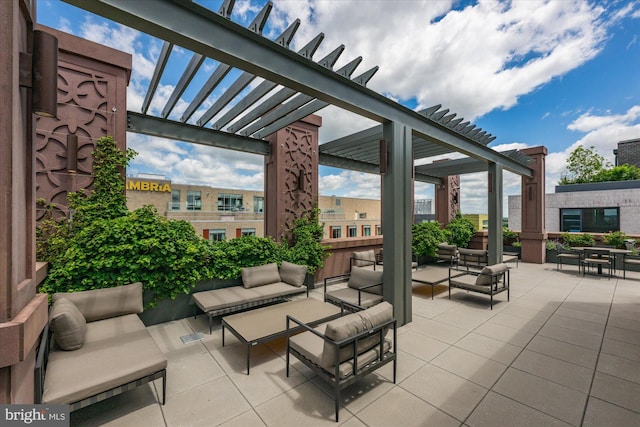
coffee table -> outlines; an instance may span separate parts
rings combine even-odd
[[[252,346],[279,338],[286,334],[286,316],[290,315],[303,322],[312,326],[340,317],[343,311],[340,307],[311,298],[307,298],[285,302],[228,316],[222,318],[222,345],[225,345],[225,329],[227,329],[246,346],[247,376],[250,372],[250,351]]]

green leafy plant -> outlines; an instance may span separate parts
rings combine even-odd
[[[54,218],[54,212],[56,205],[53,203],[46,203],[45,199],[41,198],[36,201],[38,207],[45,211],[36,228],[36,259],[39,261],[51,262],[63,253],[67,247],[70,234],[70,229],[66,217]]]
[[[316,207],[310,212],[302,215],[294,220],[285,236],[282,243],[283,249],[283,260],[290,262],[308,266],[308,274],[313,274],[324,265],[324,261],[329,255],[330,246],[323,245],[320,243],[324,235],[324,224],[319,222],[319,218],[320,210]]]
[[[475,233],[475,228],[472,222],[458,215],[454,219],[450,221],[444,229],[445,239],[448,243],[453,244],[462,248],[466,248],[471,240]]]
[[[514,242],[513,242],[511,246],[516,247],[514,248],[518,248],[522,247],[522,243],[520,241],[516,241]]]
[[[80,291],[118,286],[140,281],[146,290],[153,292],[153,305],[162,299],[173,299],[181,293],[189,293],[196,282],[210,276],[207,242],[199,237],[191,225],[185,221],[170,220],[158,215],[154,207],[146,206],[118,218],[96,219],[86,225],[74,235],[66,252],[53,264],[41,290],[48,293]]]
[[[277,263],[281,262],[282,258],[283,247],[270,238],[265,238],[253,236],[245,236],[225,241],[211,242],[208,249],[209,253],[210,269],[211,277],[222,279],[231,279],[238,278],[241,274],[241,268],[266,264],[275,262]]]
[[[607,245],[615,246],[617,248],[625,248],[625,240],[629,239],[628,235],[620,231],[613,231],[615,232],[606,233],[602,235],[603,242]]]
[[[549,250],[555,250],[557,249],[558,241],[554,240],[547,240],[545,244],[546,249]]]
[[[513,231],[506,227],[503,227],[503,245],[510,246],[515,246],[514,243],[518,242],[519,236],[518,232]]]
[[[424,222],[412,225],[412,251],[415,256],[423,256],[431,258],[437,258],[437,245],[447,240],[445,233],[440,227],[440,223],[436,221],[434,222]]]
[[[562,240],[566,246],[573,247],[587,247],[595,245],[595,240],[594,236],[588,233],[574,233],[564,232],[561,236]]]

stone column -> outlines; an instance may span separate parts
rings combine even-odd
[[[547,236],[545,225],[545,160],[547,153],[547,149],[544,145],[521,150],[522,152],[535,160],[528,166],[534,170],[532,178],[522,176],[522,194],[521,198],[522,208],[520,240],[522,244],[521,253],[522,261],[534,263],[544,263],[546,259],[545,247]]]
[[[126,110],[126,92],[132,65],[131,55],[39,24],[37,28],[57,37],[59,49],[58,82],[58,118],[36,118],[36,163],[37,197],[56,205],[55,216],[68,215],[67,193],[83,189],[91,189],[93,184],[93,153],[97,139],[104,136],[113,136],[121,150],[126,150],[127,115]],[[67,134],[77,135],[77,166],[75,171],[69,171],[67,159],[68,155]],[[38,210],[38,221],[43,212]]]
[[[36,294],[37,282],[35,260],[35,155],[33,136],[32,98],[31,79],[20,80],[21,75],[29,75],[28,60],[22,63],[25,73],[21,73],[21,54],[32,55],[32,33],[36,15],[35,2],[22,0],[0,1],[0,16],[2,20],[0,27],[0,404],[26,404],[34,402],[34,372],[36,348],[39,336],[47,321],[47,295]]]
[[[443,185],[435,185],[435,218],[442,226],[446,226],[451,220],[455,218],[456,213],[460,210],[460,179],[459,175],[454,175],[442,177]]]
[[[270,143],[271,152],[265,159],[265,186],[264,190],[265,200],[265,235],[280,241],[294,219],[311,210],[318,205],[318,139],[319,129],[322,124],[322,117],[315,115],[310,115],[304,119],[276,132],[266,138]]]

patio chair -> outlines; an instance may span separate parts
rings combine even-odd
[[[344,306],[348,311],[357,311],[361,309],[370,307],[383,301],[382,293],[383,273],[381,270],[376,271],[354,266],[349,274],[336,276],[325,278],[324,283],[324,301],[340,306]],[[327,285],[331,283],[343,282],[347,279],[347,287],[332,291],[327,292]]]
[[[490,295],[490,306],[492,311],[493,303],[493,296],[506,290],[507,294],[507,301],[509,301],[510,295],[510,280],[509,267],[503,263],[490,266],[486,266],[480,271],[468,270],[461,275],[459,270],[454,267],[449,267],[449,299],[451,299],[451,288],[458,288],[474,292]]]
[[[388,363],[393,363],[393,383],[396,383],[397,361],[397,324],[393,316],[393,307],[386,301],[371,308],[344,316],[319,327],[314,328],[288,315],[286,319],[287,332],[286,349],[286,375],[289,376],[290,355],[294,356],[317,374],[319,378],[329,383],[333,387],[335,411],[335,422],[339,421],[340,394],[342,390]],[[292,335],[291,329],[301,328],[305,331],[297,335]]]
[[[556,243],[556,254],[557,270],[562,269],[562,264],[569,260],[576,260],[578,268],[580,272],[582,261],[582,257],[583,253],[580,251],[566,247],[559,243]]]
[[[437,246],[438,254],[438,262],[445,262],[452,266],[457,264],[459,259],[459,254],[458,249],[456,245],[450,245],[445,242],[442,243]]]
[[[626,270],[628,265],[635,265],[640,267],[640,255],[623,254],[623,259],[622,263],[623,271],[623,278],[626,279]]]
[[[481,268],[488,265],[488,251],[486,250],[469,249],[465,248],[458,248],[459,255],[459,259],[458,264],[463,266],[476,268]]]
[[[350,270],[354,267],[368,267],[372,266],[374,271],[376,268],[376,252],[372,249],[365,251],[354,251],[350,260]]]
[[[602,267],[607,266],[608,268],[608,278],[611,278],[613,266],[614,258],[611,253],[609,249],[597,248],[584,248],[584,254],[582,259],[583,277],[586,273],[586,270],[592,266],[596,266],[598,270],[598,274],[602,274]]]

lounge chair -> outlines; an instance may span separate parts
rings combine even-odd
[[[488,251],[486,250],[469,249],[465,248],[458,248],[459,256],[459,260],[458,264],[466,267],[481,268],[488,264]]]
[[[353,252],[352,256],[350,259],[350,270],[354,267],[373,267],[373,270],[376,270],[377,258],[375,251],[372,249],[365,251],[359,251]]]
[[[356,311],[361,309],[370,307],[379,303],[383,300],[382,294],[383,272],[379,270],[375,271],[360,267],[353,266],[350,274],[336,276],[325,278],[324,283],[324,301],[340,306],[343,306],[350,311]],[[347,279],[347,287],[332,291],[327,292],[327,285],[331,283],[343,282]]]
[[[287,326],[286,376],[289,376],[290,355],[294,356],[311,369],[323,380],[328,382],[334,388],[335,420],[339,421],[340,394],[341,390],[388,363],[393,362],[393,382],[396,383],[397,343],[396,321],[393,317],[393,308],[387,301],[365,310],[353,313],[314,328],[287,315]],[[301,328],[306,331],[292,337],[289,329]],[[393,330],[393,341],[386,338],[390,329]]]
[[[562,269],[562,264],[569,260],[575,260],[578,266],[579,271],[581,268],[582,253],[583,252],[566,247],[559,243],[556,243],[556,252],[557,270]]]
[[[452,266],[457,264],[459,259],[459,254],[458,249],[456,245],[450,245],[445,242],[438,245],[437,250],[438,248],[438,262],[445,262]]]
[[[487,266],[480,271],[468,270],[460,275],[460,270],[453,268],[449,268],[449,299],[451,299],[451,288],[458,288],[474,292],[490,295],[491,309],[493,305],[493,296],[506,290],[507,294],[507,301],[509,301],[510,295],[510,280],[509,267],[503,263]]]

